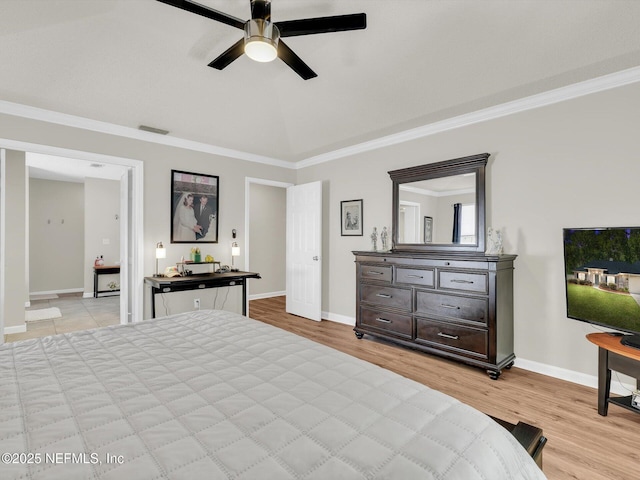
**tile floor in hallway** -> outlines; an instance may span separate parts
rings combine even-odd
[[[63,317],[52,319],[27,322],[27,332],[10,334],[4,336],[5,342],[10,342],[81,330],[97,328],[105,326],[119,324],[120,296],[104,296],[97,298],[83,298],[81,293],[75,294],[60,294],[57,299],[37,300],[31,300],[31,306],[25,310],[32,310],[56,307],[60,309]]]

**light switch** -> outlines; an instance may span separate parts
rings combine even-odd
[[[110,239],[106,238],[104,238],[103,241],[103,245],[109,245],[110,243]]]

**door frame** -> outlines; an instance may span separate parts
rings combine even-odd
[[[250,177],[245,177],[245,222],[244,226],[245,238],[245,244],[244,248],[245,252],[245,268],[247,271],[251,271],[250,262],[250,210],[250,194],[251,186],[255,184],[263,185],[286,189],[287,188],[294,185],[293,183],[276,181],[266,179]],[[247,296],[247,300],[246,311],[249,312],[249,305],[250,291]],[[285,237],[281,241],[286,242]],[[249,289],[249,283],[247,287]]]
[[[407,233],[408,227],[406,215],[403,219],[403,223],[404,229],[403,233],[404,241],[400,243],[422,243],[420,232],[421,230],[421,206],[419,202],[405,201],[403,200],[399,202],[400,207],[401,206],[407,207],[411,209],[413,213],[411,216],[413,217],[413,221],[411,223],[412,228],[411,229],[414,234],[414,239],[410,242],[407,241]]]
[[[128,276],[133,279],[129,289],[121,291],[120,308],[121,323],[143,321],[144,269],[144,261],[143,200],[143,161],[127,158],[69,149],[33,143],[0,138],[0,149],[12,150],[71,158],[86,161],[119,165],[130,169],[132,180],[128,186],[131,192],[132,204],[132,210],[136,218],[131,219],[132,228],[128,231],[130,243],[133,247],[129,249],[121,240],[121,274]],[[5,242],[0,243],[0,298],[4,298],[5,284],[4,270]],[[121,192],[120,207],[120,217],[124,222],[128,217],[128,192]],[[4,333],[4,313],[0,309],[0,333]],[[4,232],[5,228],[5,215],[0,215],[0,230]],[[0,178],[0,190],[4,192],[5,175]],[[127,305],[132,305],[132,311],[127,313]]]

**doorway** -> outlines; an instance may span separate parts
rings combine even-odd
[[[45,155],[49,155],[81,161],[122,167],[123,176],[120,180],[120,211],[119,215],[122,225],[119,241],[121,248],[121,267],[120,288],[121,292],[119,309],[121,323],[127,323],[141,321],[143,316],[143,220],[143,161],[91,153],[10,140],[0,139],[0,151],[10,150]],[[0,247],[0,298],[5,297],[7,287],[4,260],[6,253],[4,249],[5,241]],[[0,231],[6,236],[5,215],[0,215]],[[0,331],[5,332],[4,310],[0,309]],[[6,175],[0,175],[0,192],[5,192]],[[4,341],[2,335],[0,342]]]
[[[245,269],[261,273],[261,280],[249,283],[248,300],[252,300],[286,295],[286,271],[285,267],[286,249],[286,189],[294,184],[247,177],[245,181]]]
[[[400,207],[398,219],[399,228],[398,229],[398,243],[421,243],[420,214],[420,204],[418,203],[406,201],[400,201]]]

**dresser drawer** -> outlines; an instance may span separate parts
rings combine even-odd
[[[465,297],[418,290],[416,293],[416,312],[421,314],[432,315],[470,321],[479,322],[486,324],[488,319],[488,299],[482,298]]]
[[[386,307],[397,308],[409,312],[412,310],[412,293],[411,289],[406,289],[391,287],[363,284],[360,289],[361,293],[361,301],[371,304]]]
[[[360,321],[362,325],[368,326],[398,335],[410,338],[412,337],[412,317],[409,315],[405,315],[364,308],[361,309]]]
[[[396,283],[401,283],[432,287],[434,286],[434,271],[431,269],[418,269],[402,267],[398,267],[396,270]]]
[[[467,272],[461,271],[439,270],[438,275],[438,284],[439,288],[444,289],[455,290],[467,292],[481,293],[485,294],[488,293],[488,273],[480,272]]]
[[[360,272],[360,279],[373,280],[386,282],[391,284],[392,278],[392,269],[391,265],[387,266],[369,265],[363,264],[365,265],[361,265]]]
[[[433,344],[435,346],[441,346],[453,350],[460,350],[477,357],[488,358],[488,333],[485,329],[469,327],[424,319],[416,318],[416,340],[421,343]]]

